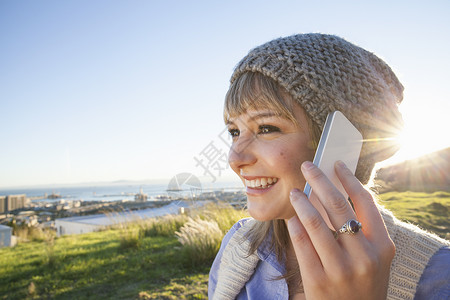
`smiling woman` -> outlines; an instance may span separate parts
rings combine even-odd
[[[422,299],[430,288],[439,293],[446,290],[449,273],[437,272],[450,261],[449,243],[396,220],[390,213],[376,204],[376,199],[362,186],[368,182],[375,164],[392,156],[399,147],[395,136],[404,124],[397,108],[403,97],[403,87],[388,65],[373,54],[336,36],[317,34],[300,34],[271,41],[252,50],[236,67],[225,102],[224,118],[233,141],[229,153],[229,164],[246,187],[248,213],[254,218],[240,221],[226,235],[210,272],[209,297],[215,299],[386,299],[414,299]],[[335,170],[353,205],[340,193],[320,170],[311,163],[326,116],[335,109],[341,111],[363,135],[363,145],[355,176],[342,162],[336,162]],[[304,188],[306,181],[314,189],[317,199],[309,199],[297,189]]]

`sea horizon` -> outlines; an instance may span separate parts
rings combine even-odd
[[[150,200],[155,200],[161,196],[169,196],[177,192],[180,193],[191,191],[192,187],[188,185],[180,186],[180,190],[174,192],[169,190],[169,182],[163,184],[159,183],[145,183],[138,181],[130,181],[123,180],[111,182],[74,184],[46,185],[23,187],[0,188],[0,196],[16,195],[20,195],[24,194],[33,201],[47,201],[51,202],[63,200],[78,201],[119,201],[123,200],[128,201],[133,201],[136,194],[142,193],[147,195]],[[243,188],[242,183],[234,181],[224,181],[204,184],[201,187],[195,186],[196,192],[231,189],[235,190]]]

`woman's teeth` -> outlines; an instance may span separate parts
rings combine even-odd
[[[266,188],[276,183],[278,179],[276,178],[257,178],[259,179],[251,180],[246,180],[245,178],[245,183],[247,187],[256,188]]]

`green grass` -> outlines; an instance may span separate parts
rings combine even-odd
[[[119,225],[108,230],[80,235],[72,235],[55,238],[43,235],[41,239],[29,239],[29,242],[23,242],[12,248],[0,248],[0,299],[172,299],[206,299],[208,274],[214,255],[202,255],[202,243],[190,247],[198,247],[197,251],[201,258],[194,262],[184,254],[184,247],[175,233],[190,219],[183,215],[178,215],[143,221],[127,225]],[[201,209],[190,211],[191,216],[214,223],[221,236],[215,240],[217,249],[225,231],[220,230],[212,216],[218,215],[219,210],[222,214],[222,221],[226,224],[231,224],[248,215],[243,211],[233,209],[230,205],[218,204],[213,206],[208,205]],[[229,216],[226,221],[223,216]]]
[[[80,235],[64,236],[55,240],[53,253],[54,261],[50,264],[46,250],[47,244],[40,242],[22,243],[11,249],[0,249],[0,295],[0,299],[32,299],[29,291],[30,283],[34,285],[34,295],[36,299],[46,298],[50,297],[56,299],[100,299],[104,298],[127,299],[139,299],[139,292],[144,292],[140,297],[145,299],[145,292],[152,296],[146,299],[164,299],[164,295],[172,293],[172,297],[192,299],[204,299],[207,291],[207,274],[209,266],[202,266],[195,268],[188,268],[178,253],[181,246],[175,237],[146,237],[142,239],[138,249],[121,247],[121,229],[115,229],[106,231]],[[188,290],[177,288],[179,286],[193,287]],[[200,287],[196,282],[204,282]],[[201,294],[203,298],[195,297]]]
[[[401,220],[407,221],[429,231],[434,232],[440,236],[449,239],[450,237],[450,193],[446,192],[423,193],[415,192],[390,192],[379,195],[381,204],[393,212],[395,216]]]
[[[175,234],[189,218],[181,216],[163,218],[147,222],[143,221],[130,226],[119,227],[104,231],[79,235],[65,236],[53,239],[34,239],[29,242],[21,243],[13,248],[0,248],[0,299],[190,299],[207,299],[207,283],[211,257],[194,265],[184,254],[182,246]],[[430,194],[405,192],[401,193],[393,193],[380,194],[380,202],[393,211],[397,217],[411,222],[448,238],[449,227],[450,193],[438,192]],[[223,232],[239,219],[246,216],[245,212],[233,210],[226,206],[215,207],[207,206],[204,210],[192,212],[191,217],[206,220],[215,220]]]

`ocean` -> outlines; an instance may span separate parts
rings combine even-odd
[[[98,201],[107,201],[134,200],[134,195],[140,193],[141,188],[143,193],[147,195],[149,200],[155,200],[159,197],[171,196],[178,195],[182,196],[191,193],[189,186],[182,186],[180,191],[167,191],[169,185],[165,184],[111,184],[109,185],[92,185],[61,187],[49,187],[27,188],[0,189],[0,196],[24,194],[33,201],[47,201],[49,202],[58,201],[62,199],[67,200]],[[200,189],[196,188],[196,192],[205,192],[215,190],[233,190],[242,189],[242,185],[237,182],[230,182],[228,183],[216,183]],[[57,194],[61,198],[53,199],[48,197],[53,194]]]

